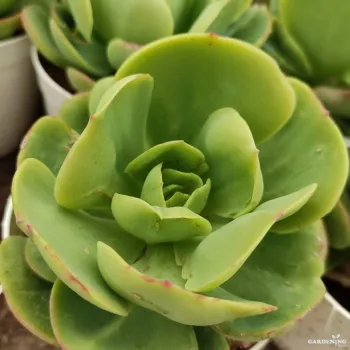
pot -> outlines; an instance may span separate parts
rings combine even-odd
[[[12,152],[18,147],[23,136],[31,123],[37,115],[40,105],[39,93],[36,86],[35,75],[30,60],[30,43],[26,35],[22,35],[6,40],[0,41],[0,121],[1,125],[0,130],[0,158]]]
[[[49,74],[45,69],[40,58],[36,47],[32,46],[31,51],[31,58],[32,64],[34,68],[40,91],[43,99],[45,114],[51,116],[56,116],[59,110],[63,103],[72,97],[71,93],[57,83]]]
[[[10,234],[16,234],[17,228],[14,229],[10,226],[12,226],[14,221],[13,222],[12,212],[13,214],[11,197],[9,197],[6,203],[3,220],[2,221],[2,235],[1,239],[3,240],[10,236]],[[267,340],[265,340],[257,343],[248,350],[261,350],[265,349],[268,344],[271,341]],[[0,284],[0,295],[2,292],[2,288]]]
[[[322,302],[301,321],[297,325],[292,331],[278,338],[274,339],[275,344],[285,350],[298,350],[323,349],[325,350],[329,349],[340,348],[348,349],[350,342],[350,312],[343,308],[328,292]]]

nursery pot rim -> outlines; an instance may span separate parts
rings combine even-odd
[[[67,98],[71,98],[72,94],[65,89],[54,80],[46,71],[41,63],[39,56],[39,52],[37,48],[33,45],[31,45],[30,54],[32,63],[34,67],[37,72],[45,82],[47,84],[57,91],[65,97]]]
[[[9,196],[6,202],[4,213],[1,225],[2,229],[2,237],[0,237],[4,240],[10,236],[10,230],[12,211],[13,213],[12,201],[11,196]],[[250,350],[262,350],[270,341],[270,339],[266,339],[258,342],[249,349]],[[2,293],[2,287],[0,284],[0,296]]]
[[[16,44],[27,39],[28,38],[26,34],[22,34],[11,37],[7,39],[0,40],[0,48],[6,48],[6,46],[8,46]]]

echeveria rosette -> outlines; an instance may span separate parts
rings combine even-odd
[[[325,291],[321,281],[325,257],[325,232],[320,219],[334,207],[344,187],[348,171],[348,157],[340,132],[307,86],[296,80],[286,78],[272,59],[253,46],[239,41],[203,34],[174,36],[146,46],[123,64],[113,82],[108,78],[105,86],[90,96],[89,102],[94,112],[80,134],[62,119],[46,117],[36,122],[23,142],[13,183],[12,196],[17,223],[29,237],[11,237],[2,243],[0,251],[0,277],[8,303],[21,322],[37,335],[66,349],[165,349],[208,349],[229,350],[229,341],[256,341],[276,335],[290,327],[322,298]],[[87,113],[73,105],[72,113]]]
[[[135,0],[131,1],[119,0],[85,0],[81,1],[71,0],[57,1],[52,5],[50,10],[37,5],[26,7],[23,12],[23,21],[24,27],[32,41],[44,57],[57,66],[66,69],[68,79],[75,90],[80,92],[90,90],[95,80],[113,73],[120,67],[124,60],[144,45],[156,40],[176,34],[188,32],[193,33],[203,33],[214,32],[221,35],[232,36],[259,46],[266,40],[272,28],[272,19],[266,6],[251,5],[252,0]]]
[[[275,58],[285,72],[293,76],[298,77],[310,84],[341,127],[347,135],[349,131],[350,103],[350,45],[347,34],[350,30],[350,3],[346,0],[312,0],[308,1],[300,0],[272,0],[271,9],[275,17],[275,23],[273,33],[264,45],[264,49]]]

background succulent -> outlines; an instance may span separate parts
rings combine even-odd
[[[298,77],[313,86],[316,92],[346,134],[348,134],[350,113],[350,42],[347,37],[350,30],[350,3],[346,0],[312,0],[308,1],[300,0],[270,0],[270,6],[274,16],[274,31],[263,48],[274,57],[287,74]]]
[[[3,40],[9,38],[15,34],[16,32],[20,30],[21,26],[20,12],[23,6],[31,4],[37,4],[45,8],[55,0],[2,0],[0,4],[0,40]]]
[[[350,29],[350,3],[346,0],[329,1],[325,0],[270,0],[270,7],[275,17],[273,33],[265,44],[264,49],[273,56],[286,73],[300,78],[310,84],[345,134],[349,136],[350,100],[350,42],[347,34]],[[333,267],[350,259],[350,254],[348,248],[350,248],[350,226],[348,193],[344,192],[342,199],[326,219],[327,229],[332,249],[330,256],[329,267]],[[341,280],[350,280],[350,272],[341,274]],[[331,272],[334,276],[339,274]],[[339,269],[344,270],[344,265]]]
[[[271,32],[272,19],[266,7],[255,5],[250,7],[252,0],[137,0],[130,1],[118,0],[85,0],[81,1],[71,0],[57,1],[49,10],[36,5],[27,7],[23,13],[23,20],[25,29],[33,42],[44,57],[59,67],[67,69],[67,76],[72,86],[79,91],[89,89],[95,79],[112,74],[130,54],[136,51],[143,45],[164,37],[184,32],[200,33],[213,32],[222,35],[233,36],[260,46]]]
[[[13,205],[18,224],[28,237],[10,237],[0,245],[0,276],[7,302],[20,321],[38,336],[65,349],[172,349],[229,350],[229,340],[255,341],[276,335],[290,327],[322,298],[325,290],[321,281],[326,251],[325,231],[320,219],[334,207],[344,187],[348,171],[348,157],[342,137],[333,121],[325,116],[322,106],[309,88],[295,79],[287,79],[272,59],[253,46],[239,41],[205,34],[176,35],[146,46],[123,64],[111,85],[90,96],[91,118],[80,134],[59,118],[46,117],[39,120],[24,139],[12,188]]]

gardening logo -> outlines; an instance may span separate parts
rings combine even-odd
[[[347,341],[344,337],[343,339],[340,334],[336,335],[332,335],[332,338],[326,339],[310,339],[308,340],[308,344],[313,345],[332,345],[335,347],[341,348],[345,348],[347,345]]]

